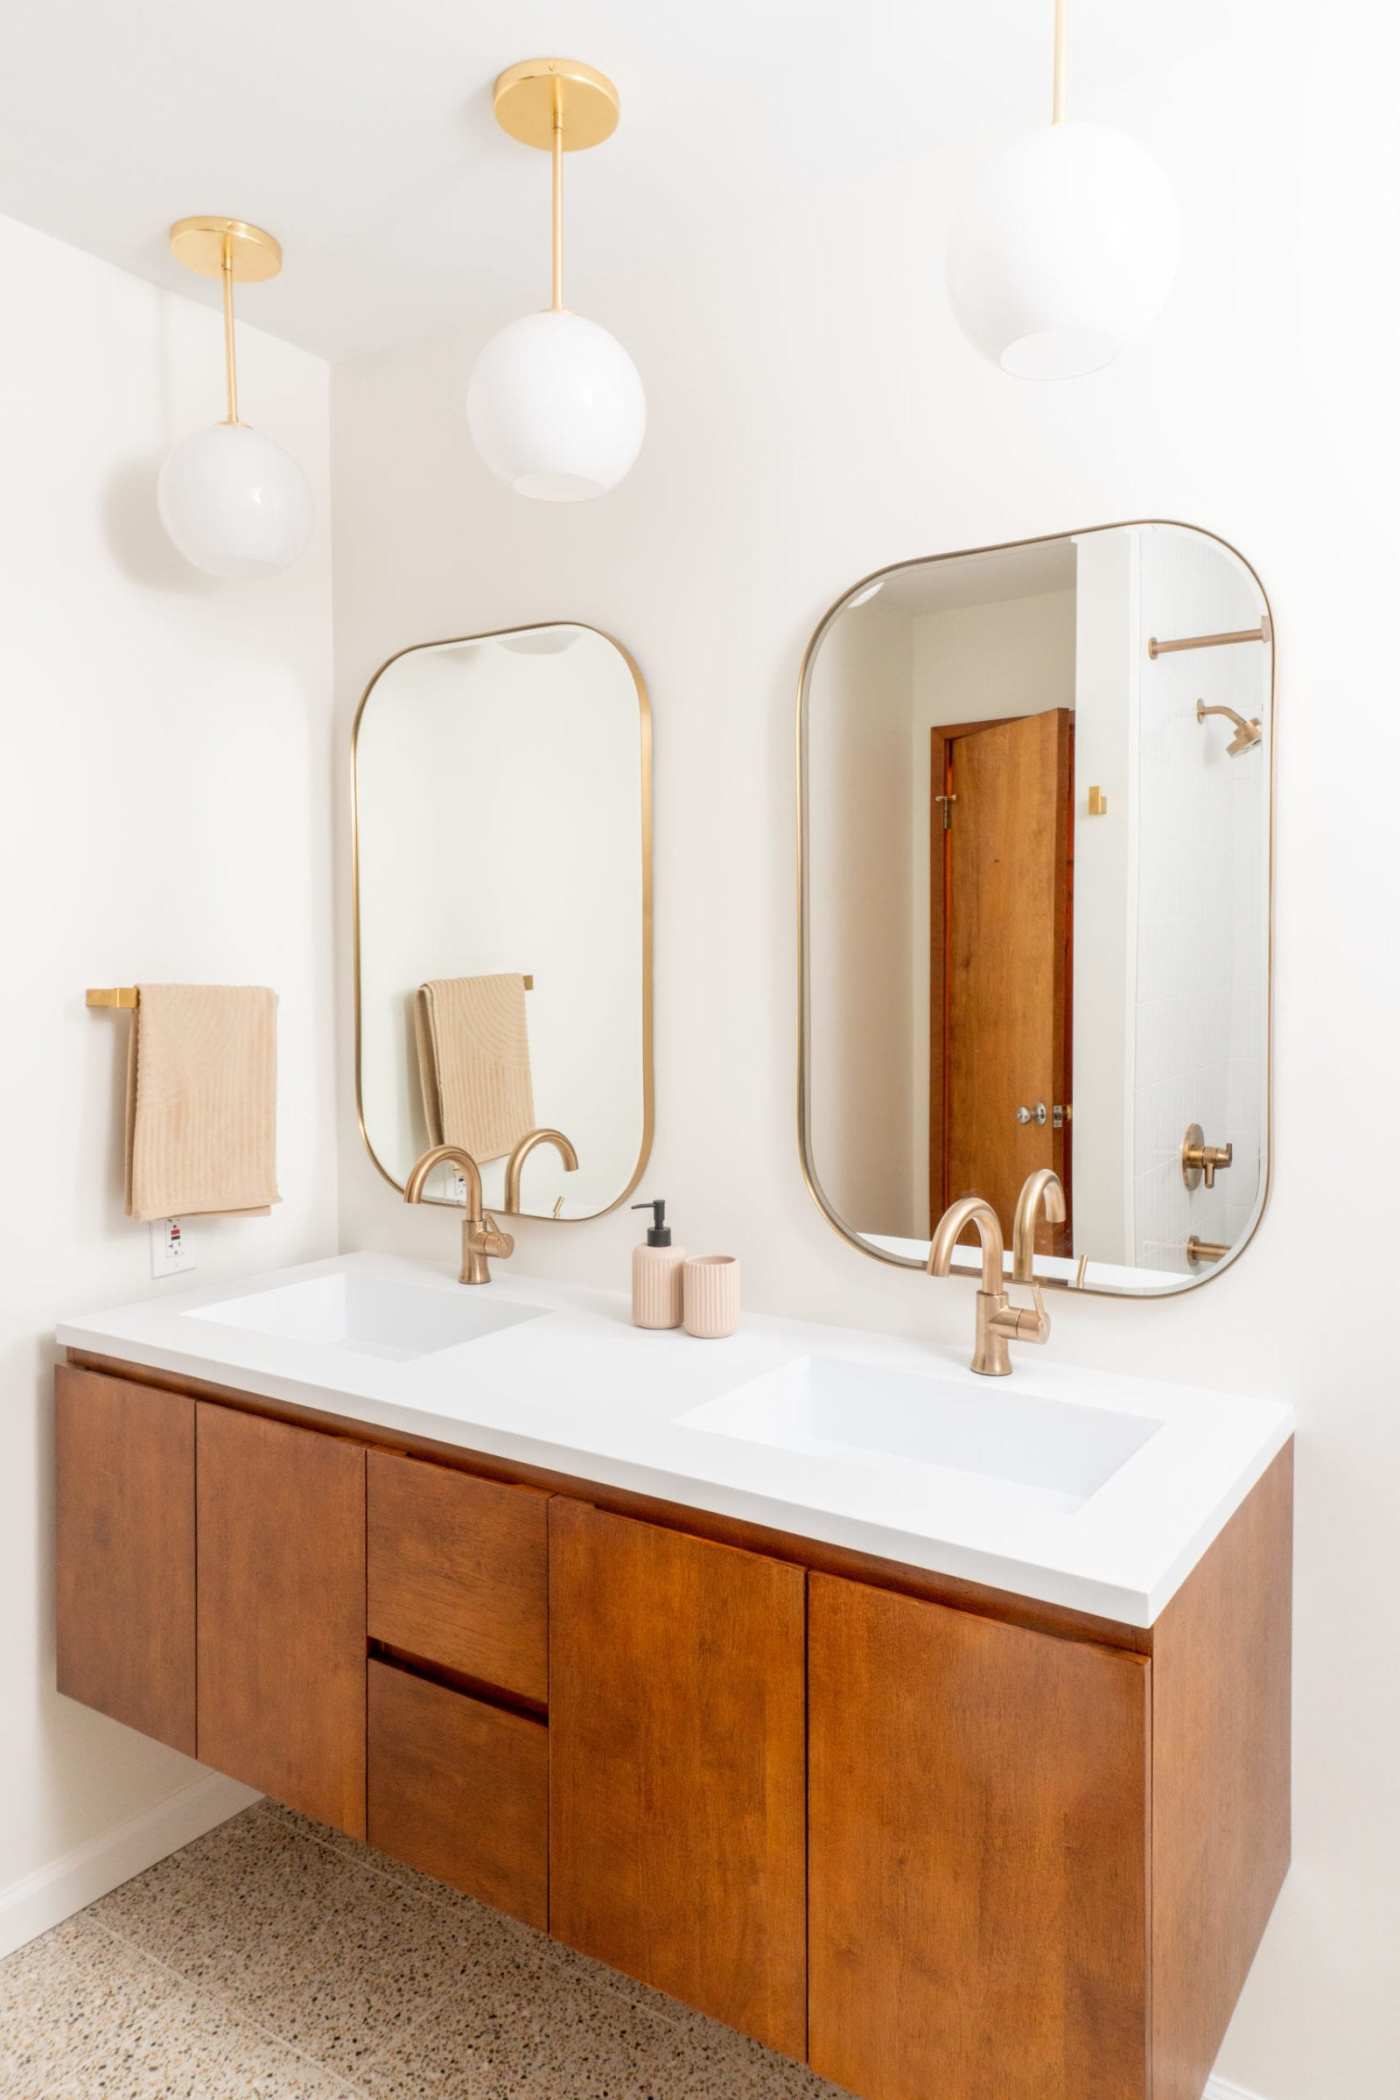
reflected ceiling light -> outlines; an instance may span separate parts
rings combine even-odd
[[[481,350],[469,379],[467,419],[477,449],[492,472],[519,494],[548,501],[577,501],[602,495],[620,482],[635,461],[644,437],[646,412],[642,381],[627,351],[608,331],[564,308],[562,281],[562,154],[602,143],[615,130],[619,113],[617,89],[603,74],[577,60],[535,59],[509,67],[494,83],[496,119],[511,136],[552,155],[552,290],[550,307],[506,325]]]
[[[269,280],[282,270],[282,247],[270,233],[235,218],[199,216],[181,219],[171,228],[170,243],[178,262],[200,274],[222,282],[227,406],[225,421],[182,439],[166,458],[158,480],[158,507],[164,527],[180,553],[196,568],[222,579],[257,578],[275,573],[295,562],[307,547],[313,521],[310,488],[298,463],[265,435],[238,420],[233,284]]]
[[[846,610],[854,609],[868,603],[883,589],[885,579],[881,578],[868,584],[848,598],[846,602]]]
[[[1176,273],[1180,241],[1179,209],[1166,175],[1142,146],[1124,133],[1095,123],[1065,121],[1066,0],[1055,0],[1054,78],[1051,126],[1020,139],[979,177],[950,241],[946,279],[955,316],[972,343],[1003,370],[1018,377],[1051,379],[1081,376],[1109,364],[1126,342],[1142,335],[1164,305]]]

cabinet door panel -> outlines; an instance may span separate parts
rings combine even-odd
[[[551,1930],[558,1938],[788,2053],[805,2051],[804,1848],[804,1574],[800,1569],[557,1498],[550,1505],[551,1605]]]
[[[492,1707],[441,1685],[373,1660],[369,1666],[368,1840],[372,1845],[543,1931],[547,1925],[548,1737],[542,1721]]]
[[[195,1404],[188,1398],[64,1365],[56,1373],[56,1480],[57,1683],[60,1691],[192,1756],[195,1752]]]
[[[543,1705],[548,1697],[547,1496],[535,1488],[502,1484],[398,1455],[370,1452],[368,1464],[368,1628],[372,1638]]]
[[[809,1711],[811,2064],[818,2072],[873,2100],[1146,2100],[1147,2085],[1147,1952],[1150,1666],[1144,1658],[1025,1630],[832,1577],[813,1575],[810,1587]]]
[[[365,1452],[352,1442],[200,1402],[197,1407],[198,1617],[198,1754],[201,1760],[324,1822],[361,1837],[365,1829]]]

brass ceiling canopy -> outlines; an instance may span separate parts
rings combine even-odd
[[[514,139],[541,150],[552,151],[557,128],[563,151],[583,150],[600,144],[612,135],[619,121],[619,97],[615,85],[603,73],[581,61],[562,58],[535,58],[512,65],[494,82],[493,105],[498,124]]]
[[[201,275],[217,279],[223,276],[226,267],[235,282],[246,283],[265,281],[281,273],[283,259],[281,245],[271,233],[240,219],[222,216],[198,215],[179,219],[170,229],[170,245],[175,258],[184,266]]]

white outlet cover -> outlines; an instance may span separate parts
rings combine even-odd
[[[188,1220],[166,1218],[150,1221],[150,1256],[152,1277],[157,1280],[189,1272],[197,1266]]]

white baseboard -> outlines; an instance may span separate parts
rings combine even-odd
[[[15,1950],[259,1799],[258,1792],[212,1772],[185,1786],[150,1809],[38,1869],[0,1892],[0,1957]]]
[[[1214,2075],[1208,2083],[1202,2100],[1260,2100],[1260,2096],[1232,2082]]]

